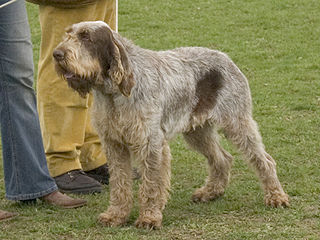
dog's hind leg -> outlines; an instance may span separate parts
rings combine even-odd
[[[170,188],[171,184],[170,185],[171,175],[171,156],[170,147],[167,141],[165,139],[163,142],[162,153],[162,157],[160,173],[162,182],[161,201],[159,202],[160,204],[160,209],[162,210],[164,209],[168,199],[169,195]]]
[[[183,134],[188,144],[197,151],[203,154],[208,160],[209,172],[206,182],[204,186],[196,190],[192,196],[192,200],[196,202],[207,202],[215,199],[222,195],[223,195],[226,186],[227,186],[229,179],[230,171],[232,163],[232,156],[226,151],[222,148],[219,142],[219,136],[215,129],[207,124],[203,127],[199,127],[193,130]]]
[[[276,164],[272,157],[266,152],[256,123],[251,116],[240,118],[235,118],[232,123],[224,127],[226,137],[232,141],[246,156],[249,161],[249,163],[253,166],[257,173],[263,186],[265,194],[265,201],[266,205],[275,206],[273,207],[284,206],[289,206],[289,202],[287,194],[283,190],[281,185],[278,179],[276,171]]]
[[[164,140],[156,143],[149,142],[147,147],[140,149],[138,159],[140,162],[140,170],[142,183],[141,183],[139,191],[140,213],[135,225],[138,227],[150,229],[157,229],[161,227],[162,219],[162,212],[168,199],[170,184],[170,177],[171,173],[170,166],[171,155],[168,143]]]
[[[130,154],[128,148],[124,145],[118,142],[112,141],[104,141],[104,146],[108,146],[104,149],[106,149],[107,156],[110,175],[109,183],[110,189],[110,197],[109,206],[107,210],[99,215],[99,220],[103,225],[108,226],[120,226],[126,223],[130,213],[133,202],[132,191],[132,171],[130,159]]]

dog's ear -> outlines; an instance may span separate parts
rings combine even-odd
[[[119,88],[120,92],[125,96],[130,96],[132,89],[135,84],[131,66],[125,49],[123,45],[117,38],[116,34],[111,29],[107,28],[103,28],[97,32],[95,40],[97,52],[100,60],[102,69],[103,69],[102,73],[103,77],[111,79],[112,83]]]
[[[131,67],[126,51],[124,47],[121,42],[117,40],[113,37],[112,39],[115,46],[115,52],[113,58],[112,64],[110,65],[109,74],[109,75],[113,82],[117,84],[121,93],[125,96],[129,97],[131,95],[131,91],[135,84]]]

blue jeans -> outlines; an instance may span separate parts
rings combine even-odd
[[[20,0],[0,9],[0,111],[4,174],[5,178],[6,197],[11,200],[27,200],[41,197],[57,190],[55,182],[50,176],[48,170],[43,145],[33,86],[33,56],[30,32],[24,0]]]

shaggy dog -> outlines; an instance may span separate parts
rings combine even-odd
[[[253,119],[251,97],[247,79],[227,55],[218,51],[200,47],[185,47],[167,51],[153,51],[140,48],[110,29],[106,22],[97,22],[84,22],[72,25],[67,31],[64,40],[58,45],[53,54],[55,59],[57,72],[65,78],[69,85],[84,97],[92,90],[94,98],[92,113],[93,123],[100,137],[107,156],[110,172],[110,203],[108,209],[98,217],[101,223],[108,226],[124,225],[128,219],[133,203],[132,184],[132,159],[137,160],[142,182],[139,189],[140,212],[136,223],[136,227],[153,228],[161,228],[162,212],[168,199],[170,184],[170,161],[171,157],[168,141],[178,133],[182,133],[189,145],[208,159],[209,173],[204,185],[193,193],[192,200],[196,202],[207,202],[215,199],[222,195],[228,182],[232,163],[232,156],[221,147],[217,130],[221,129],[227,138],[241,150],[255,170],[261,181],[265,196],[265,204],[276,207],[289,205],[288,197],[283,190],[276,174],[276,164],[272,157],[266,152],[256,123]]]

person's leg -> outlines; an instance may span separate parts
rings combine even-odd
[[[87,175],[95,179],[104,184],[108,184],[109,173],[107,163],[106,165],[105,153],[101,146],[100,140],[96,132],[93,128],[91,124],[90,117],[90,111],[87,112],[87,117],[85,135],[84,143],[81,149],[80,161],[82,166],[83,170],[86,171]],[[108,1],[101,1],[97,3],[97,9],[100,9],[101,12],[97,11],[97,20],[102,20],[107,23],[112,29],[117,31],[117,0],[110,0]],[[92,95],[90,95],[88,105],[91,106],[92,100]]]
[[[102,183],[107,184],[109,183],[109,173],[107,163],[106,165],[105,151],[102,149],[100,140],[94,128],[92,127],[90,119],[91,119],[90,112],[91,111],[87,111],[87,117],[85,135],[84,143],[80,150],[81,150],[80,161],[83,169],[87,175],[93,178]],[[97,3],[97,7],[96,16],[97,18],[94,20],[102,20],[107,23],[112,29],[117,31],[117,0],[110,0],[108,1],[101,1]],[[88,106],[90,107],[92,103],[92,95],[90,95],[88,101]]]
[[[57,190],[57,186],[49,174],[42,142],[35,97],[33,86],[33,58],[32,45],[30,39],[30,33],[24,1],[20,0],[0,10],[0,113],[3,155],[6,197],[12,200],[26,200],[41,197]]]
[[[71,198],[59,192],[54,181],[50,176],[47,166],[42,140],[33,85],[33,57],[32,46],[30,38],[30,33],[24,1],[18,0],[18,1],[0,10],[0,115],[2,142],[6,195],[7,198],[13,200],[19,200],[23,202],[35,202],[38,197],[49,204],[59,206],[65,208],[73,208],[82,206],[86,204],[86,200]],[[4,211],[0,211],[0,220],[9,219],[18,214]]]
[[[80,169],[87,171],[103,166],[106,162],[104,154],[101,154],[101,145],[97,135],[88,124],[89,114],[89,98],[83,99],[78,94],[68,87],[66,82],[57,75],[54,69],[54,64],[52,60],[52,54],[53,50],[61,40],[66,28],[72,24],[83,21],[98,20],[105,20],[107,17],[114,27],[116,23],[111,17],[110,12],[114,12],[115,18],[115,1],[101,1],[83,8],[69,9],[56,8],[49,6],[40,6],[40,22],[42,30],[42,35],[40,57],[38,68],[38,108],[40,116],[40,121],[48,163],[50,173],[56,179],[64,174],[73,170]],[[80,164],[80,154],[82,151],[83,156]],[[76,176],[84,177],[81,174]],[[109,6],[112,2],[112,7]]]

